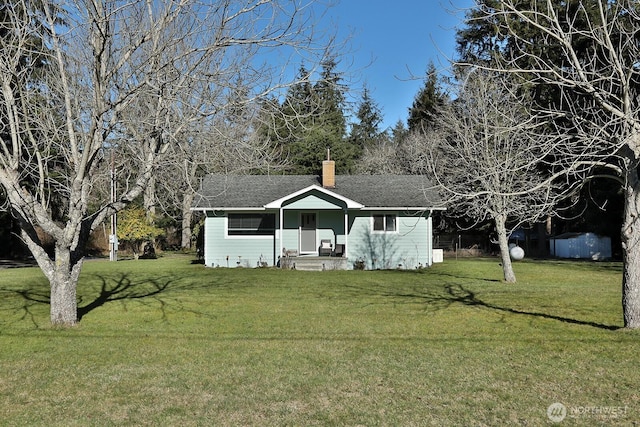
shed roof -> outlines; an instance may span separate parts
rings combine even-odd
[[[321,187],[320,177],[313,175],[222,175],[214,174],[206,176],[203,180],[194,205],[194,209],[261,208],[270,203],[314,185]],[[326,193],[333,193],[370,208],[379,208],[406,207],[432,209],[442,209],[443,205],[434,188],[425,177],[413,175],[337,175],[335,188],[325,189]]]

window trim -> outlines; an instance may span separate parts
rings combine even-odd
[[[272,212],[229,212],[224,218],[224,239],[273,239],[276,233],[277,229],[277,221],[276,214]],[[274,218],[273,225],[274,225],[273,229],[267,229],[271,232],[268,234],[230,234],[229,231],[230,230],[229,223],[229,216],[233,216],[236,215],[258,215],[265,216],[270,215]]]
[[[395,234],[399,233],[399,215],[396,212],[392,213],[371,213],[371,220],[370,229],[373,234]],[[375,230],[375,225],[376,217],[383,217],[383,225],[384,229],[380,230]],[[392,217],[394,221],[395,226],[394,230],[387,230],[387,222],[389,217]]]

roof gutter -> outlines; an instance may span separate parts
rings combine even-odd
[[[210,211],[263,211],[267,209],[264,207],[194,207],[189,209],[192,211],[203,211],[201,212]]]
[[[193,207],[189,209],[192,211],[203,211],[201,212],[210,211],[259,211],[280,209],[279,207],[270,205],[259,207]],[[363,210],[390,211],[443,211],[447,209],[443,207],[431,207],[427,208],[423,207],[391,207],[369,206],[359,206],[354,208],[356,209]],[[352,206],[348,206],[349,209],[354,209]]]
[[[360,209],[363,210],[369,210],[392,211],[439,211],[437,210],[443,211],[447,208],[425,207],[381,207],[369,206],[365,206]]]

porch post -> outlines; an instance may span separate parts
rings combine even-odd
[[[432,216],[433,210],[430,210],[426,217],[427,229],[427,267],[431,267],[433,263],[433,235],[432,220]]]
[[[348,250],[348,208],[345,208],[344,211],[344,257],[347,258]]]
[[[280,206],[279,211],[279,251],[278,258],[279,256],[282,261],[283,253],[283,208],[284,207]],[[279,264],[282,266],[282,263]]]

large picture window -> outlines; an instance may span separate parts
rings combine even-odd
[[[373,215],[373,231],[378,232],[397,232],[397,218],[395,214],[387,214],[385,215]]]
[[[247,213],[241,213],[237,214],[228,214],[228,236],[261,236],[272,235],[275,228],[275,214]]]

